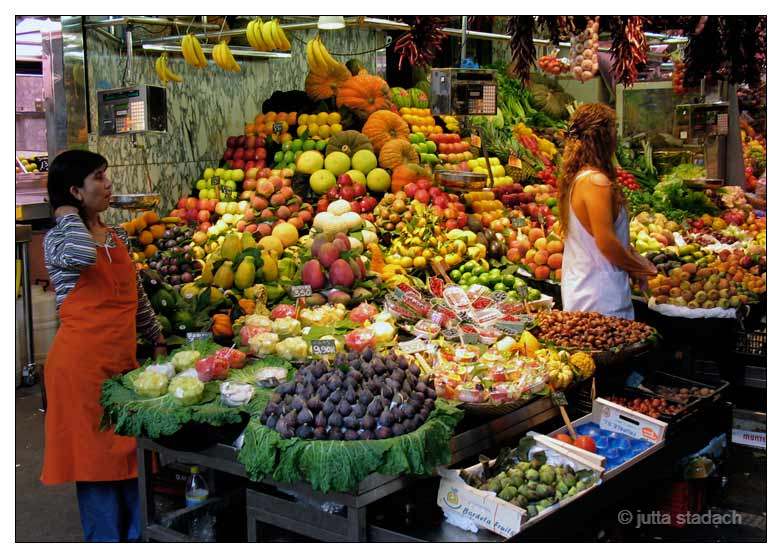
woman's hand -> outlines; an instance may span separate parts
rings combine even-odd
[[[65,215],[69,215],[74,214],[78,215],[80,211],[76,207],[68,205],[64,205],[59,207],[55,210],[54,215],[57,218],[64,217]]]

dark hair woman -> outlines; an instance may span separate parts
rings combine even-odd
[[[127,235],[123,229],[107,227],[99,215],[109,207],[113,184],[107,175],[107,160],[100,155],[87,151],[73,150],[58,155],[50,165],[47,190],[57,224],[44,239],[45,262],[56,293],[60,325],[45,365],[45,382],[48,398],[45,426],[44,462],[41,479],[44,484],[75,482],[85,541],[135,541],[140,535],[135,439],[100,430],[102,410],[99,400],[103,380],[138,366],[135,356],[137,331],[156,345],[156,355],[166,354],[160,327],[139,280],[129,252]]]
[[[629,280],[629,276],[637,278],[643,283],[651,276],[657,275],[655,266],[636,252],[629,242],[628,218],[623,193],[615,181],[616,175],[613,159],[617,141],[615,112],[604,104],[583,104],[573,114],[567,135],[559,184],[559,202],[562,231],[566,238],[563,258],[562,287],[563,309],[573,311],[592,311],[629,319],[634,317]]]

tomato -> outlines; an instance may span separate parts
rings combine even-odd
[[[594,441],[591,437],[587,436],[579,436],[575,441],[573,445],[579,448],[590,452],[595,453],[597,448]]]
[[[569,435],[562,433],[554,436],[554,438],[558,440],[572,445],[573,444],[573,440]]]

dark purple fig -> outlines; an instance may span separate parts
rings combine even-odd
[[[428,417],[430,413],[428,409],[424,407],[419,413],[419,415],[425,422]]]
[[[387,385],[383,385],[380,390],[380,392],[381,396],[387,399],[391,399],[394,395],[394,391]]]
[[[398,382],[402,382],[404,381],[406,376],[404,372],[398,369],[396,369],[391,375],[392,379]]]
[[[374,417],[378,417],[383,411],[383,407],[379,399],[376,396],[370,403],[367,407],[367,413]]]
[[[303,391],[301,394],[301,396],[305,401],[310,399],[313,395],[314,394],[314,390],[311,384],[310,383],[306,383]]]
[[[436,398],[436,392],[433,388],[427,387],[426,394],[426,395],[428,399],[433,400]]]
[[[357,418],[361,418],[366,415],[366,410],[364,406],[359,403],[355,403],[357,404],[352,405],[352,414],[354,414]]]
[[[375,373],[371,364],[367,362],[362,362],[360,366],[361,371],[364,378],[369,378]]]
[[[305,406],[306,408],[306,400],[304,399],[300,396],[296,396],[293,400],[291,405],[293,409],[297,411],[301,411]]]
[[[327,386],[325,385],[320,385],[316,393],[317,397],[322,401],[323,401],[327,400],[331,392]]]
[[[388,411],[382,412],[378,421],[380,425],[388,427],[392,425],[395,421],[392,412]]]
[[[396,392],[391,400],[391,403],[396,405],[398,406],[402,404],[404,400],[401,394]]]
[[[343,426],[348,429],[355,429],[359,428],[359,421],[355,416],[351,414],[343,418]]]
[[[336,408],[335,404],[329,399],[324,402],[322,410],[323,414],[327,417],[333,414]]]
[[[368,414],[360,419],[360,427],[366,430],[372,430],[375,428],[376,424],[375,418]]]
[[[406,403],[403,403],[400,407],[401,412],[408,418],[412,418],[415,415],[416,411],[414,407],[410,404]]]
[[[265,424],[267,428],[274,429],[275,429],[276,425],[278,421],[278,417],[274,415],[270,415],[267,419]]]
[[[410,394],[413,390],[410,383],[406,380],[402,383],[401,391],[406,394]]]
[[[352,404],[356,403],[357,397],[355,390],[352,387],[347,389],[344,398],[348,403]]]
[[[426,399],[424,402],[423,407],[428,409],[430,411],[434,410],[435,404],[433,399]]]
[[[378,439],[386,439],[393,436],[393,433],[391,429],[387,427],[383,426],[380,426],[376,431],[376,435]]]
[[[337,407],[338,412],[343,416],[343,417],[348,415],[351,414],[352,410],[350,403],[343,399],[339,404]]]
[[[321,400],[316,396],[312,396],[307,402],[307,406],[313,413],[317,412],[321,409],[323,405]]]
[[[286,435],[289,430],[289,425],[288,421],[286,417],[281,417],[283,418],[278,419],[275,426],[275,429],[281,436],[286,437]]]
[[[418,403],[418,404],[422,404],[425,399],[425,394],[424,394],[420,392],[415,392],[411,394],[411,401],[414,401]]]
[[[397,361],[398,367],[404,370],[407,370],[409,365],[408,360],[404,357],[400,357]]]
[[[393,391],[393,393],[399,392],[401,389],[401,383],[397,381],[392,378],[387,378],[385,382],[388,387]]]
[[[280,414],[280,407],[277,403],[271,402],[269,402],[266,407],[264,411],[267,415],[276,415]]]
[[[331,429],[328,434],[328,439],[336,441],[343,440],[343,436],[341,430],[337,429]]]
[[[408,368],[409,372],[416,376],[416,377],[420,375],[420,371],[419,367],[415,364],[411,364]]]
[[[394,420],[394,422],[401,422],[406,417],[399,406],[392,408],[391,412],[393,416]]]
[[[400,423],[395,423],[392,428],[392,432],[394,437],[396,437],[401,436],[407,433],[407,431],[404,426]]]
[[[420,393],[425,394],[428,386],[423,382],[419,381],[416,385],[415,391]]]
[[[277,387],[275,391],[283,395],[291,395],[295,393],[296,385],[294,382],[286,382]]]
[[[344,436],[344,440],[347,441],[355,441],[359,439],[359,435],[357,431],[355,430],[349,429],[345,431]]]
[[[296,384],[295,393],[297,395],[301,395],[303,392],[305,388],[305,387],[302,383],[298,383]]]
[[[342,425],[342,416],[337,412],[333,412],[329,417],[327,423],[329,427],[336,428],[340,428]]]
[[[372,395],[370,391],[366,389],[362,389],[358,395],[358,400],[362,405],[367,406],[371,403],[372,399]]]
[[[313,435],[314,439],[319,440],[326,440],[327,438],[327,432],[325,428],[323,427],[316,427],[314,430]]]
[[[353,390],[355,394],[355,391],[359,385],[357,381],[351,378],[347,378],[343,381],[342,385],[346,392],[348,390]]]
[[[379,358],[375,358],[372,362],[372,367],[373,371],[377,374],[381,374],[385,373],[387,369],[387,365]]]
[[[309,439],[313,437],[314,429],[310,426],[305,424],[297,428],[295,432],[295,436],[302,439]]]
[[[362,359],[366,362],[370,362],[374,356],[373,350],[367,347],[363,350],[362,355]]]
[[[298,413],[297,418],[297,424],[301,425],[306,424],[311,424],[314,420],[314,416],[312,412],[309,408],[305,407]]]
[[[412,432],[414,429],[413,421],[410,419],[406,419],[401,423],[404,428],[405,428],[406,432]]]
[[[416,430],[421,427],[424,423],[424,419],[422,418],[420,414],[418,414],[414,416],[412,420],[413,426],[412,430]]]
[[[363,430],[359,435],[360,439],[365,441],[372,440],[376,439],[375,432],[371,430]]]
[[[337,404],[343,399],[343,394],[342,390],[338,389],[337,390],[332,392],[329,398],[330,401],[336,405]]]
[[[326,427],[327,425],[327,416],[322,413],[324,412],[320,412],[315,416],[314,421],[314,425],[317,427]]]

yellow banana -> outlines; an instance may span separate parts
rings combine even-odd
[[[183,80],[182,76],[172,71],[168,65],[168,59],[167,55],[164,55],[163,68],[167,78],[172,81],[178,82],[182,82]]]
[[[316,39],[312,41],[312,54],[314,62],[313,69],[314,73],[321,74],[325,74],[328,70],[328,66],[318,45],[319,41]]]
[[[306,43],[306,57],[308,66],[313,73],[317,73],[316,70],[316,65],[317,67],[316,61],[314,57],[314,38]]]
[[[255,25],[253,29],[254,34],[256,42],[258,45],[258,50],[265,52],[271,51],[274,45],[268,45],[264,39],[262,30],[264,23],[260,18],[255,21]]]
[[[274,18],[273,23],[273,32],[275,40],[275,44],[278,50],[285,51],[290,51],[291,45],[284,31],[281,27],[278,20]]]
[[[272,50],[276,49],[273,33],[273,24],[271,20],[264,23],[262,29],[263,39],[267,46]]]
[[[324,61],[327,67],[331,67],[332,68],[336,66],[340,66],[340,63],[334,59],[320,39],[319,36],[317,41],[320,51]]]
[[[201,46],[200,41],[191,35],[191,44],[194,52],[199,61],[199,68],[205,68],[208,66],[208,62]]]
[[[200,62],[194,51],[193,46],[190,35],[187,35],[182,39],[181,44],[182,52],[186,62],[190,65],[195,67],[199,67]]]
[[[253,31],[256,21],[254,20],[247,25],[246,30],[246,37],[248,42],[253,49],[259,50],[259,46],[255,39]]]
[[[224,43],[221,42],[214,46],[212,52],[212,57],[214,61],[218,67],[225,70],[226,68],[225,64],[222,57],[223,52],[222,47]]]
[[[222,42],[222,52],[221,56],[224,64],[227,71],[238,72],[242,71],[240,67],[236,61],[226,42]]]
[[[169,80],[163,68],[163,53],[155,60],[155,70],[159,79],[164,86],[166,86]]]

